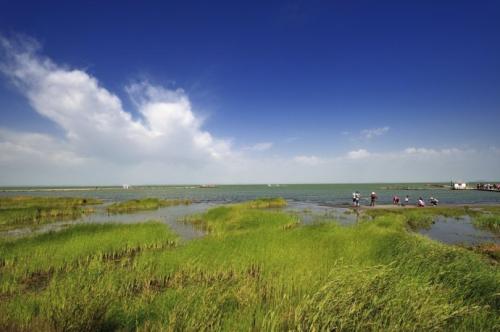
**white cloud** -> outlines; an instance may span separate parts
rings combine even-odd
[[[322,161],[322,159],[316,156],[312,156],[298,155],[300,156],[296,156],[292,159],[297,163],[306,165],[313,166],[320,164]]]
[[[429,156],[456,155],[463,154],[467,152],[474,152],[474,150],[470,149],[466,150],[457,148],[449,148],[439,149],[425,148],[421,147],[419,148],[411,147],[405,149],[404,152],[405,153],[409,155],[420,156]]]
[[[365,129],[361,131],[361,136],[366,139],[371,139],[375,137],[384,135],[385,134],[389,131],[390,127],[386,126],[385,127],[366,129]]]
[[[10,78],[25,96],[34,110],[59,126],[64,134],[62,138],[51,135],[16,131],[0,127],[0,185],[160,183],[240,183],[414,181],[446,180],[450,179],[499,178],[500,149],[493,147],[482,150],[451,148],[440,149],[421,147],[410,147],[401,151],[375,152],[362,149],[351,151],[342,156],[320,157],[306,153],[291,157],[248,156],[232,148],[229,140],[215,137],[203,127],[203,122],[193,111],[188,95],[181,89],[168,89],[145,82],[131,84],[125,89],[136,108],[138,120],[125,110],[119,97],[102,86],[95,77],[84,71],[59,65],[40,55],[37,43],[31,39],[16,43],[0,37],[0,71]],[[363,135],[367,138],[383,135],[390,127],[363,130]],[[272,148],[272,142],[261,142],[242,150],[251,151],[264,151]]]
[[[347,156],[351,159],[361,159],[370,156],[370,154],[367,150],[363,149],[358,149],[360,150],[356,150],[348,152]]]
[[[0,166],[6,165],[12,163],[31,163],[35,162],[38,164],[42,163],[53,164],[63,163],[68,164],[75,165],[83,163],[85,159],[77,155],[68,145],[61,142],[48,135],[33,133],[20,133],[4,129],[0,129]]]
[[[246,150],[259,152],[266,151],[272,148],[273,147],[273,143],[271,142],[260,142],[262,143],[258,143],[252,146],[247,147],[243,148]]]
[[[477,150],[456,148],[454,147],[439,149],[421,147],[416,149],[411,147],[402,150],[383,152],[374,152],[363,149],[351,151],[340,157],[320,158],[313,156],[303,156],[295,157],[294,161],[301,166],[296,168],[287,165],[285,169],[296,175],[293,182],[371,182],[378,181],[409,182],[446,181],[459,178],[470,181],[480,178],[485,179],[497,179],[500,175],[498,171],[498,165],[500,165],[500,154],[494,149]]]
[[[202,129],[202,121],[193,113],[189,99],[182,89],[170,90],[143,82],[130,85],[126,89],[136,106],[141,119],[136,121],[123,108],[121,100],[114,94],[102,87],[96,79],[82,70],[66,68],[55,64],[51,60],[38,55],[36,43],[26,39],[17,44],[4,38],[0,40],[6,55],[0,70],[12,80],[26,96],[34,110],[59,125],[64,131],[66,138],[57,144],[61,151],[69,147],[72,154],[60,154],[60,158],[67,156],[68,162],[72,161],[74,153],[85,158],[95,158],[115,162],[137,163],[147,161],[159,161],[185,164],[214,161],[231,154],[230,143],[225,140],[218,139]],[[12,135],[3,135],[3,147],[16,145],[9,139]],[[53,138],[42,137],[55,144]],[[20,145],[15,146],[22,152]]]

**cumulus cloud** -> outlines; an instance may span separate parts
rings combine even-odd
[[[0,37],[0,70],[25,96],[33,110],[61,127],[62,136],[17,131],[0,127],[0,185],[75,184],[166,183],[240,183],[410,181],[447,180],[451,178],[469,179],[473,177],[488,178],[498,177],[498,166],[500,162],[500,148],[494,147],[478,150],[453,148],[440,149],[421,147],[409,147],[400,151],[375,152],[364,149],[353,150],[341,156],[299,154],[294,157],[267,156],[256,154],[245,155],[244,151],[266,151],[273,147],[273,142],[261,142],[240,151],[233,149],[229,140],[216,137],[203,128],[203,121],[194,113],[187,93],[181,89],[169,89],[146,82],[137,82],[124,87],[138,115],[134,117],[124,107],[121,99],[102,85],[96,78],[84,70],[58,64],[40,54],[40,47],[36,41],[26,38],[14,41]],[[388,131],[389,127],[362,130],[363,136],[368,139],[382,135]]]
[[[384,135],[385,134],[389,131],[390,127],[386,126],[385,127],[366,129],[365,129],[361,131],[361,136],[366,139],[371,139],[375,137]]]
[[[75,165],[83,163],[85,159],[76,154],[69,145],[59,141],[50,136],[44,134],[30,133],[20,133],[4,129],[0,129],[0,166],[12,163],[32,163],[35,161],[51,164],[65,163],[66,164]]]
[[[136,163],[153,160],[187,165],[202,161],[209,162],[222,158],[231,154],[230,142],[216,138],[202,128],[202,121],[194,114],[188,97],[182,89],[170,90],[144,82],[136,83],[125,88],[137,108],[141,118],[135,121],[129,112],[125,111],[121,101],[117,96],[101,86],[97,79],[84,71],[58,65],[38,53],[39,47],[35,41],[27,39],[13,41],[2,38],[0,42],[4,53],[4,60],[0,69],[24,93],[33,109],[38,113],[56,123],[65,132],[65,139],[59,143],[48,137],[41,137],[51,142],[47,146],[57,146],[57,151],[67,151],[58,155],[60,159],[66,156],[68,162],[72,162],[75,155],[85,158],[95,158],[116,162]],[[16,135],[3,133],[2,138],[2,148],[8,146],[11,154],[25,152],[18,144],[11,140]],[[25,141],[31,136],[23,135]]]

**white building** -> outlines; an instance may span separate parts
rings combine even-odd
[[[452,189],[457,190],[464,190],[468,187],[467,186],[465,182],[456,182],[452,183]]]

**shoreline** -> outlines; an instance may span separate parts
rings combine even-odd
[[[351,205],[333,205],[330,207],[343,208],[350,208],[355,210],[358,209],[364,210],[375,209],[407,209],[420,208],[415,204],[410,204],[403,206],[404,205],[382,204],[378,204],[372,207],[368,205],[360,205],[359,207],[355,207]],[[442,207],[447,208],[452,208],[475,207],[487,207],[491,206],[496,207],[500,207],[500,202],[495,203],[462,203],[452,204],[454,203],[438,204],[437,206],[427,205],[425,207],[421,207],[422,209],[429,208],[434,208],[434,207],[438,208]]]

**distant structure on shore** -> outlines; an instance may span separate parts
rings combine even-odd
[[[452,189],[457,190],[463,190],[467,189],[467,184],[464,182],[463,181],[455,182],[452,181],[451,186]]]
[[[129,189],[130,186],[127,184],[123,184],[122,187],[124,189]]]
[[[495,184],[487,183],[477,183],[476,188],[477,190],[486,191],[500,191],[500,183]]]
[[[213,184],[202,184],[204,185],[200,185],[199,188],[216,188],[217,186]]]

